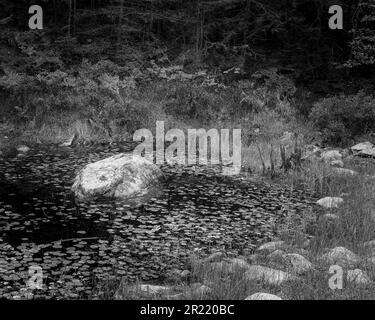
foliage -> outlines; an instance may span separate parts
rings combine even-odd
[[[289,78],[278,73],[277,68],[267,68],[269,69],[260,70],[254,73],[251,81],[239,81],[239,87],[241,91],[241,104],[246,104],[251,111],[258,112],[268,109],[274,110],[285,116],[289,116],[292,108],[291,107],[296,89],[294,82]]]
[[[119,67],[109,61],[103,60],[95,64],[85,61],[77,68],[64,71],[58,70],[51,72],[44,71],[38,73],[34,76],[10,71],[6,71],[4,76],[0,77],[0,87],[9,93],[18,114],[39,121],[45,116],[57,111],[75,111],[77,110],[88,117],[105,120],[109,118],[118,116],[118,114],[113,114],[121,111],[124,117],[129,107],[129,97],[131,93],[136,87],[135,80],[131,77],[123,77],[121,80],[118,74]]]
[[[344,96],[345,95],[331,97],[323,99],[314,105],[310,115],[310,118],[321,131],[325,142],[336,144],[344,144],[350,141],[351,138],[368,133],[375,129],[375,98],[371,95],[367,95],[363,90],[354,95]]]
[[[358,7],[357,13],[355,19],[356,23],[353,30],[353,38],[350,45],[352,52],[352,56],[347,64],[349,67],[353,67],[363,65],[375,65],[375,8],[372,0],[361,0]]]

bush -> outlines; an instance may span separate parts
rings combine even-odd
[[[338,144],[343,145],[349,142],[356,137],[370,132],[375,129],[375,100],[372,95],[368,95],[363,91],[356,93],[358,94],[347,96],[336,96],[323,99],[315,104],[310,114],[310,118],[321,132],[323,137],[323,142],[331,144]]]
[[[279,73],[277,68],[269,68],[260,70],[254,73],[251,81],[239,81],[239,88],[241,91],[241,104],[247,105],[250,110],[256,113],[267,110],[274,110],[281,116],[287,118],[293,117],[294,113],[292,106],[295,101],[294,97],[296,92],[294,81],[280,74]]]
[[[230,111],[230,106],[234,104],[232,90],[222,89],[219,91],[214,88],[208,88],[193,82],[189,83],[179,82],[177,81],[165,86],[168,90],[166,94],[166,102],[165,109],[166,113],[171,115],[178,119],[185,120],[197,120],[204,124],[214,123],[217,124],[226,107]]]
[[[80,113],[84,116],[96,119],[103,119],[107,118],[114,112],[123,111],[124,116],[129,108],[129,103],[128,98],[136,86],[133,77],[124,77],[120,80],[118,67],[110,61],[102,61],[94,64],[84,61],[78,68],[62,71],[59,70],[51,72],[46,71],[40,72],[34,76],[14,72],[10,71],[0,78],[0,88],[9,94],[10,99],[18,112],[25,117],[41,123],[44,117],[56,112],[65,111],[76,111]]]

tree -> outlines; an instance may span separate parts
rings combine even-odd
[[[361,0],[354,18],[354,23],[352,32],[353,34],[353,38],[350,44],[351,52],[351,58],[347,65],[350,67],[354,67],[363,65],[368,66],[373,66],[375,63],[375,4],[373,0]]]

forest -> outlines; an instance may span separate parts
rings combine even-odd
[[[127,102],[112,90],[127,90],[128,100],[132,91],[143,91],[155,77],[182,90],[183,85],[173,80],[182,76],[194,86],[203,81],[226,85],[236,103],[248,104],[248,109],[259,108],[251,104],[255,94],[250,87],[255,84],[260,89],[279,91],[282,97],[293,103],[299,114],[315,123],[318,129],[325,132],[325,142],[343,144],[354,135],[369,133],[374,115],[366,110],[357,110],[358,119],[346,119],[334,105],[342,102],[350,109],[352,99],[371,99],[374,56],[374,9],[370,0],[356,1],[292,0],[275,1],[249,0],[227,0],[187,1],[169,0],[121,1],[39,1],[43,9],[43,30],[30,30],[28,8],[37,2],[4,0],[1,5],[1,73],[0,84],[6,107],[2,107],[4,116],[39,127],[48,122],[46,110],[78,112],[109,133],[109,123],[115,116],[119,122],[113,127],[124,126],[126,122],[139,122],[139,119],[125,119],[115,104]],[[344,12],[344,29],[332,31],[328,25],[329,16],[328,9],[333,4],[340,5]],[[190,103],[188,107],[181,106],[181,113],[190,118],[206,121],[207,115],[198,115],[200,107]],[[320,107],[313,105],[319,100],[333,95],[333,100],[323,100]],[[130,132],[143,123],[138,123],[125,130]],[[327,117],[333,119],[332,123],[324,123]],[[201,96],[190,99],[206,99]],[[112,108],[119,113],[114,116]],[[94,87],[86,86],[89,81]],[[349,98],[341,98],[344,93]],[[211,105],[217,102],[207,101]]]

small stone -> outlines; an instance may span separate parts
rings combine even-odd
[[[311,270],[313,267],[312,263],[306,259],[306,258],[299,254],[294,253],[292,254],[286,254],[283,256],[283,260],[288,263],[288,264],[293,272],[298,275],[303,274]]]
[[[283,241],[272,241],[274,242],[269,242],[262,245],[256,250],[259,252],[266,252],[270,253],[273,251],[278,250],[276,249],[281,249],[285,247],[285,242]]]
[[[368,157],[374,157],[375,155],[375,147],[372,143],[367,141],[367,142],[360,143],[356,145],[351,147],[351,151],[352,151],[354,155]]]
[[[332,249],[321,257],[322,262],[332,265],[339,265],[344,268],[348,267],[352,267],[358,264],[360,260],[358,256],[356,254],[349,250],[343,247],[337,247]]]
[[[166,299],[173,300],[185,300],[186,298],[184,294],[182,293],[177,293],[179,294],[171,295],[166,296]]]
[[[256,293],[246,298],[245,300],[281,300],[283,299],[275,295],[267,293]]]
[[[270,268],[263,266],[257,265],[253,265],[255,266],[250,266],[248,270],[245,274],[245,280],[250,281],[263,281],[268,284],[275,285],[280,285],[287,281],[292,280],[294,280],[299,279],[298,278],[288,273],[283,271]]]
[[[164,286],[156,285],[140,284],[142,285],[135,286],[132,288],[134,289],[129,291],[134,291],[138,290],[141,292],[151,294],[158,294],[163,293],[170,290],[170,287]]]
[[[30,149],[30,148],[25,145],[22,145],[17,147],[17,151],[22,153],[26,153],[31,150]]]
[[[333,208],[338,208],[344,201],[342,198],[338,197],[326,197],[317,201],[317,204],[323,207],[328,209]]]
[[[357,284],[367,284],[371,283],[371,281],[367,274],[363,271],[360,269],[355,269],[353,270],[348,270],[347,275],[347,281],[349,282],[353,282]]]

